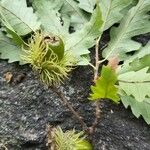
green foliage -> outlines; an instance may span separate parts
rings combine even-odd
[[[138,71],[133,71],[127,72],[123,74],[122,74],[118,77],[119,81],[119,85],[122,90],[129,96],[131,96],[132,95],[135,99],[136,100],[139,102],[145,101],[144,100],[148,97],[150,97],[150,73],[148,73],[149,66],[145,68]]]
[[[108,1],[104,0],[100,0],[99,3],[102,13],[104,22],[103,27],[103,29],[104,31],[111,27],[112,25],[118,22],[122,19],[124,14],[123,11],[130,3],[131,5],[132,0],[107,0]]]
[[[53,34],[58,35],[62,38],[66,37],[67,34],[69,34],[68,31],[68,29],[64,28],[64,27],[60,21],[59,12],[58,12],[60,9],[63,3],[61,2],[58,3],[56,0],[55,3],[51,0],[52,1],[35,0],[34,1],[34,8],[36,9],[36,13],[41,22],[42,26],[41,24],[43,30],[48,34]]]
[[[142,45],[130,39],[134,36],[145,33],[150,32],[150,23],[149,19],[150,17],[148,13],[149,11],[150,5],[150,1],[148,0],[139,0],[138,4],[134,7],[130,9],[123,19],[122,19],[120,24],[118,28],[117,27],[113,27],[110,32],[111,40],[108,44],[108,47],[104,50],[103,55],[105,58],[111,57],[117,54],[118,54],[121,59],[126,59],[126,57],[125,53],[130,52],[135,50],[139,50],[139,49],[141,46]]]
[[[90,22],[87,23],[81,30],[74,33],[70,35],[66,41],[66,48],[67,52],[68,50],[72,52],[77,57],[81,57],[79,56],[85,55],[89,53],[88,48],[92,47],[95,43],[95,39],[100,35],[102,31],[100,29],[103,23],[101,13],[99,6],[97,6],[97,7],[92,15]],[[80,64],[87,64],[86,60],[84,63],[83,60],[83,59],[81,59],[83,61]]]
[[[78,30],[82,29],[83,26],[84,28],[84,24],[88,22],[90,20],[91,14],[87,13],[80,8],[77,1],[75,0],[63,0],[64,2],[62,7],[60,11],[61,14],[63,19],[66,20],[70,19],[69,20],[70,22],[70,26],[72,26],[76,32],[77,29]]]
[[[82,11],[79,7],[77,2],[73,0],[66,0],[58,1],[60,0],[55,0],[55,2],[51,0],[49,1],[38,0],[34,0],[33,6],[37,11],[36,10],[37,15],[40,19],[42,23],[43,29],[48,33],[53,33],[60,36],[64,39],[65,37],[69,35],[69,27],[72,26],[73,26],[75,30],[80,28],[82,26],[89,21],[89,16]],[[62,21],[61,19],[62,17]]]
[[[124,61],[123,65],[121,67],[118,71],[119,75],[120,74],[130,71],[137,71],[141,69],[146,67],[150,67],[150,62],[149,64],[150,56],[150,42],[148,43],[147,44],[147,45],[143,47],[132,56],[127,59],[129,60]]]
[[[149,122],[150,115],[149,117],[148,115],[149,113],[145,114],[149,107],[148,105],[145,109],[147,101],[149,104],[149,100],[150,94],[149,95],[150,87],[150,71],[149,73],[150,67],[150,62],[149,64],[150,56],[150,43],[149,43],[144,47],[139,43],[132,40],[132,37],[142,34],[150,32],[150,20],[149,22],[150,17],[148,13],[150,9],[150,1],[148,0],[140,0],[137,2],[136,0],[134,1],[123,1],[127,3],[123,7],[123,3],[121,0],[120,3],[122,4],[122,8],[118,5],[120,9],[120,14],[125,14],[125,15],[120,22],[120,23],[119,27],[112,27],[110,33],[110,37],[111,39],[106,48],[104,49],[103,54],[104,58],[107,59],[117,55],[119,56],[120,60],[123,60],[123,65],[120,66],[118,70],[118,74],[119,86],[120,91],[124,93],[123,96],[119,93],[120,97],[122,101],[125,106],[126,107],[130,105],[132,110],[136,117],[139,117],[141,114],[145,120],[145,121]],[[106,1],[102,4],[108,4]],[[134,56],[133,54],[128,52],[134,52]],[[115,9],[112,10],[115,12]],[[103,10],[102,8],[101,6],[101,10]],[[111,15],[114,13],[110,13]],[[116,14],[116,16],[120,16],[118,15]],[[112,1],[113,2],[116,0]],[[129,11],[127,10],[130,9]]]
[[[78,4],[80,8],[86,11],[87,12],[92,13],[94,9],[95,3],[96,5],[96,0],[78,0],[79,2],[79,4]]]
[[[92,95],[91,93],[90,95],[90,99],[93,100],[103,99],[107,98],[112,100],[113,101],[117,103],[119,102],[119,98],[117,94],[118,90],[118,89],[115,84],[117,81],[117,76],[114,70],[108,66],[103,66],[102,68],[101,75],[97,81],[96,80],[96,84],[95,86],[91,86]]]
[[[33,13],[33,9],[27,7],[26,2],[25,0],[2,0],[0,3],[0,11],[6,19],[7,21],[11,26],[17,33],[17,34],[21,35],[25,35],[29,33],[37,30],[38,29],[39,29],[40,24],[37,20],[37,18],[35,14]]]
[[[20,64],[24,64],[21,59],[20,56],[23,52],[21,47],[25,45],[26,45],[22,39],[21,35],[22,36],[23,36],[35,31],[40,28],[40,24],[37,20],[37,19],[36,15],[33,13],[33,9],[27,7],[26,2],[25,0],[3,0],[1,1],[0,2],[0,19],[6,30],[10,38],[6,37],[6,34],[0,33],[1,38],[0,45],[0,54],[1,52],[0,58],[4,59],[8,59],[10,63],[11,62],[19,61]]]
[[[92,47],[95,43],[95,38],[97,38],[101,32],[100,30],[100,26],[101,28],[103,22],[102,22],[100,9],[98,6],[97,8],[93,14],[91,18],[90,22],[86,23],[83,28],[79,31],[75,32],[76,33],[70,34],[68,33],[69,29],[69,26],[67,26],[68,28],[67,29],[65,25],[64,27],[60,21],[60,19],[58,13],[59,8],[56,10],[51,3],[53,2],[49,1],[47,2],[39,0],[38,1],[34,1],[35,8],[37,9],[37,14],[39,17],[42,23],[43,28],[47,31],[44,31],[50,33],[55,33],[55,34],[60,36],[64,41],[65,43],[66,51],[71,51],[79,60],[80,62],[80,56],[85,55],[89,53],[88,48]],[[82,15],[81,10],[77,7],[76,2],[70,0],[65,3],[64,3],[62,9],[64,9],[63,7],[67,7],[66,8],[67,13],[72,10],[74,7],[75,13],[82,17],[79,18],[84,18]],[[64,12],[65,11],[61,10],[62,15],[65,16]],[[87,60],[86,62],[82,62],[82,64],[85,63],[87,64]],[[63,23],[66,24],[66,22]],[[70,9],[71,6],[71,10]]]
[[[16,45],[20,45],[24,44],[20,35],[22,36],[27,34],[38,29],[39,29],[39,22],[41,22],[41,27],[43,32],[49,35],[58,35],[63,41],[65,45],[65,51],[69,51],[77,58],[79,62],[78,64],[88,64],[88,60],[84,61],[86,59],[82,59],[82,55],[87,56],[89,53],[88,49],[94,45],[95,41],[95,40],[99,35],[101,31],[100,32],[101,25],[102,27],[101,12],[99,7],[97,7],[91,18],[91,20],[86,18],[87,15],[79,8],[78,3],[72,0],[62,1],[55,0],[55,2],[50,0],[51,1],[35,0],[33,4],[35,11],[34,15],[32,8],[27,7],[26,4],[25,0],[22,1],[20,0],[15,1],[11,2],[8,0],[2,0],[0,3],[1,8],[0,13],[1,11],[1,19],[7,31],[16,44]],[[82,22],[84,26],[81,30],[76,32],[72,34],[69,33],[69,29],[73,22],[73,16],[79,16],[77,17],[87,21]],[[16,57],[15,56],[14,61],[20,61],[20,57]],[[81,24],[81,22],[75,22],[77,21],[77,20],[73,23],[77,25]],[[72,12],[71,15],[66,14],[69,12]],[[2,53],[1,58],[6,59],[4,58]],[[24,18],[24,14],[26,14],[25,16]],[[39,19],[37,22],[37,18]],[[0,52],[3,53],[3,51]],[[18,52],[21,53],[23,52]]]
[[[7,37],[0,31],[0,48],[1,58],[5,59],[9,59],[9,63],[16,61],[17,61],[19,60],[21,64],[22,62],[22,61],[20,57],[21,53],[22,55],[21,47],[18,46],[13,43],[12,39],[11,39]]]
[[[118,77],[119,81],[120,93],[121,99],[125,107],[131,106],[132,111],[133,113],[136,117],[140,117],[140,115],[142,115],[145,121],[149,124],[150,124],[150,93],[149,95],[150,87],[150,61],[149,63],[150,57],[150,43],[149,43],[144,47],[143,47],[131,57],[129,58],[131,59],[126,60],[122,66],[123,67],[120,67],[118,71],[119,75]]]
[[[85,137],[83,132],[76,133],[76,131],[74,130],[63,132],[61,128],[59,127],[58,127],[55,132],[55,137],[56,149],[59,150],[91,150],[93,149],[91,145],[88,141],[85,140]]]
[[[122,94],[121,97],[121,99],[125,107],[128,108],[128,106],[131,106],[132,111],[134,115],[138,118],[142,115],[142,116],[147,123],[148,124],[150,124],[150,98],[146,98],[141,102],[139,102],[136,100],[131,96],[125,95],[127,94]]]
[[[127,12],[123,10],[128,10],[128,8],[127,7],[131,5],[132,1],[133,0],[106,0],[108,1],[104,0],[99,0],[99,4],[102,14],[103,22],[104,20],[103,27],[103,31],[107,30],[109,28],[114,24],[120,21],[123,17],[123,15]],[[91,13],[93,12],[93,9],[96,3],[96,0],[79,0],[79,7],[88,12]]]
[[[24,41],[22,39],[11,26],[7,21],[4,15],[0,12],[1,14],[1,20],[6,29],[8,35],[9,34],[12,38],[13,40],[16,44],[16,45],[20,46],[24,45]]]

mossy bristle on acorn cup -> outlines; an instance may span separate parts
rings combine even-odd
[[[86,140],[85,141],[86,137],[84,135],[84,133],[82,131],[77,133],[76,132],[75,130],[70,130],[65,132],[64,133],[60,127],[57,127],[55,130],[55,139],[56,149],[59,150],[93,150],[93,148],[91,144]]]
[[[41,33],[37,32],[31,38],[29,42],[28,47],[27,49],[24,49],[24,54],[22,57],[23,60],[27,63],[31,64],[31,65],[36,72],[38,72],[39,75],[41,80],[47,85],[55,85],[60,83],[63,82],[64,79],[67,78],[68,74],[72,69],[76,62],[75,59],[71,59],[74,57],[70,57],[70,54],[65,52],[65,47],[62,39],[57,36],[45,36]]]

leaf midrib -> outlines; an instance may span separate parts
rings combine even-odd
[[[122,40],[123,36],[126,32],[128,28],[130,23],[131,23],[135,16],[138,10],[143,6],[144,0],[143,1],[142,5],[139,6],[135,12],[133,16],[130,20],[127,25],[127,27],[124,31],[123,33],[122,31],[118,39],[113,47],[114,48],[110,48],[111,50],[106,57],[107,58],[112,54],[120,41]]]
[[[69,0],[65,0],[73,9],[76,13],[77,12],[78,15],[82,18],[83,22],[87,20],[76,10],[76,8],[71,5],[68,1]],[[80,9],[79,10],[80,12]],[[83,24],[83,23],[82,22],[82,24]]]
[[[95,21],[91,28],[90,29],[87,33],[88,34],[84,34],[82,38],[75,44],[74,45],[69,47],[66,51],[67,51],[75,47],[81,42],[83,42],[81,41],[85,39],[84,38],[90,34],[93,28],[93,25],[94,27],[97,21],[95,18]]]
[[[0,39],[0,42],[3,42],[13,46],[18,46],[10,42],[3,39]]]
[[[110,4],[105,18],[105,21],[103,22],[102,31],[104,30],[108,17],[110,13],[112,2],[112,0],[110,2]]]

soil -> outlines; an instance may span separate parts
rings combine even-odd
[[[55,94],[41,83],[40,83],[38,79],[34,74],[28,65],[23,66],[19,66],[17,63],[9,64],[5,61],[0,60],[0,145],[4,145],[7,146],[8,150],[46,150],[46,126],[49,125],[61,126],[65,130],[74,129],[81,130],[80,124],[78,122],[69,111],[66,107],[62,105],[59,99],[56,94]],[[101,102],[101,118],[96,130],[95,134],[93,136],[93,140],[94,150],[150,150],[150,126],[147,125],[142,118],[138,119],[133,116],[130,109],[125,109],[121,103],[117,105],[107,100]],[[93,117],[94,109],[93,103],[87,99],[92,81],[92,72],[91,68],[87,67],[78,67],[73,71],[68,80],[65,81],[64,85],[59,87],[64,91],[64,93],[69,100],[69,101],[73,103],[74,108],[83,116],[86,123],[90,126],[93,121]],[[10,71],[13,75],[13,79],[12,83],[7,83],[4,79],[4,74]],[[145,44],[149,40],[150,36],[149,33],[145,35],[135,39]],[[22,78],[19,82],[18,77],[23,74],[26,78]]]

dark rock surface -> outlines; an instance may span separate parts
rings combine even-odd
[[[74,119],[72,115],[60,102],[57,96],[51,91],[45,87],[38,81],[36,76],[33,73],[28,66],[19,66],[16,64],[7,64],[7,62],[1,60],[0,63],[0,144],[3,144],[7,146],[9,150],[46,150],[46,144],[45,140],[46,130],[46,125],[50,124],[53,125],[59,125],[65,130],[75,128],[80,130],[80,124]],[[101,107],[102,111],[101,115],[101,119],[96,132],[93,137],[93,141],[95,146],[94,150],[150,150],[150,126],[147,125],[142,118],[138,119],[133,116],[129,108],[127,111],[121,104],[117,105],[107,101],[101,103]],[[86,122],[90,125],[93,120],[93,108],[92,104],[87,99],[88,94],[90,85],[92,78],[92,73],[89,67],[81,67],[75,70],[74,70],[69,80],[66,81],[65,85],[61,87],[64,92],[69,99],[74,103],[74,107],[83,115]],[[27,74],[25,78],[21,83],[15,84],[16,83],[9,84],[4,81],[3,76],[8,71],[12,72],[14,76],[14,80],[20,74],[25,73]]]

